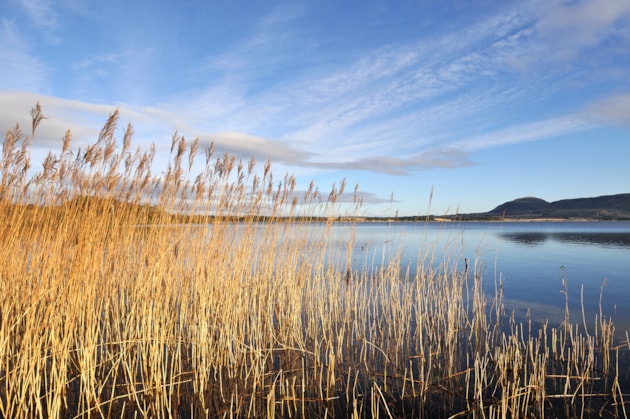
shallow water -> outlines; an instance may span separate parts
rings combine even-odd
[[[411,277],[415,274],[418,259],[440,263],[446,258],[463,269],[466,258],[471,268],[483,275],[487,295],[494,296],[495,284],[503,283],[506,312],[514,311],[518,319],[526,318],[528,311],[533,321],[548,319],[553,323],[559,323],[564,318],[565,298],[563,291],[563,277],[567,282],[572,323],[582,322],[581,303],[582,285],[584,306],[588,328],[595,320],[595,314],[599,313],[600,294],[603,286],[602,315],[612,318],[621,334],[630,329],[630,222],[520,222],[500,223],[471,222],[446,224],[432,223],[361,223],[356,225],[353,253],[355,263],[367,262],[375,267],[394,255],[400,255],[403,270],[408,267]]]

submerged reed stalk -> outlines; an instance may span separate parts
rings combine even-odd
[[[415,274],[402,264],[399,252],[381,260],[366,252],[355,255],[352,225],[331,228],[342,212],[338,203],[346,182],[323,199],[313,184],[305,194],[297,193],[295,179],[288,175],[277,182],[268,163],[259,171],[253,158],[247,164],[228,154],[217,156],[212,146],[205,149],[205,168],[193,172],[200,142],[173,135],[170,160],[161,178],[152,174],[155,149],[132,151],[132,126],[124,131],[121,149],[115,136],[119,115],[112,112],[95,143],[74,151],[70,131],[63,137],[60,155],[49,153],[37,174],[31,171],[30,148],[35,130],[44,118],[39,105],[35,106],[31,134],[26,137],[18,126],[6,132],[0,169],[0,417],[188,417],[192,416],[285,417],[440,416],[505,417],[598,414],[625,417],[630,396],[622,390],[630,340],[615,343],[615,325],[600,311],[591,330],[585,315],[573,324],[568,312],[562,325],[517,323],[513,316],[506,318],[501,285],[494,294],[486,295],[479,265],[459,260],[457,247],[445,249],[443,261],[435,261],[430,245],[418,258]]]

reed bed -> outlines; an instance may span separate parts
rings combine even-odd
[[[18,126],[8,131],[3,144],[0,191],[0,411],[2,417],[504,417],[626,417],[630,396],[621,387],[627,383],[630,340],[615,340],[615,328],[609,317],[600,311],[594,320],[569,318],[559,325],[518,323],[502,303],[501,283],[489,295],[477,261],[462,260],[455,246],[437,261],[430,246],[418,258],[414,275],[396,256],[377,261],[368,256],[355,254],[351,223],[344,229],[334,227],[341,211],[337,202],[346,187],[343,182],[323,196],[314,186],[298,195],[291,175],[276,181],[267,162],[260,170],[253,159],[246,163],[206,148],[204,168],[194,171],[199,145],[174,134],[168,166],[158,177],[152,171],[155,150],[132,150],[130,125],[119,142],[115,137],[119,113],[111,114],[95,143],[74,151],[69,130],[62,141],[60,154],[50,153],[35,174],[30,163],[31,140],[43,116],[39,104],[33,109],[31,133],[25,136]]]

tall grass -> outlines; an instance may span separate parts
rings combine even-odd
[[[613,343],[614,325],[602,312],[590,326],[585,317],[573,324],[568,314],[561,325],[519,323],[505,315],[500,286],[488,297],[477,264],[456,258],[457,249],[446,249],[444,260],[434,261],[430,247],[419,258],[414,276],[395,256],[381,264],[353,254],[352,225],[344,229],[332,225],[341,212],[335,201],[344,193],[344,182],[323,197],[314,186],[300,194],[291,175],[276,181],[268,163],[258,170],[254,158],[246,163],[206,148],[204,169],[194,171],[199,142],[173,135],[170,161],[159,177],[152,172],[155,150],[131,149],[132,127],[128,126],[119,145],[115,137],[119,113],[111,114],[97,140],[83,150],[73,150],[68,130],[58,155],[51,152],[34,174],[30,162],[30,144],[43,115],[37,104],[29,136],[17,126],[8,131],[3,144],[0,191],[0,411],[1,417],[269,417],[464,416],[477,417],[576,416],[598,414],[625,417],[629,395],[622,393],[623,365],[630,342]]]

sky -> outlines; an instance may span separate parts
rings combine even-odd
[[[33,141],[33,159],[41,159],[51,150],[58,153],[65,130],[72,130],[74,147],[94,142],[109,113],[120,109],[119,140],[128,122],[134,126],[134,145],[146,148],[155,143],[157,153],[153,173],[164,173],[173,132],[232,153],[245,160],[255,156],[260,166],[270,158],[276,179],[288,172],[296,176],[298,189],[307,189],[311,179],[324,192],[345,178],[351,192],[357,183],[364,203],[360,214],[379,216],[484,212],[514,198],[534,196],[550,201],[630,192],[630,0],[558,0],[342,1],[162,1],[0,0],[0,127],[6,131],[18,123],[29,126],[29,110],[39,101],[46,116]]]

